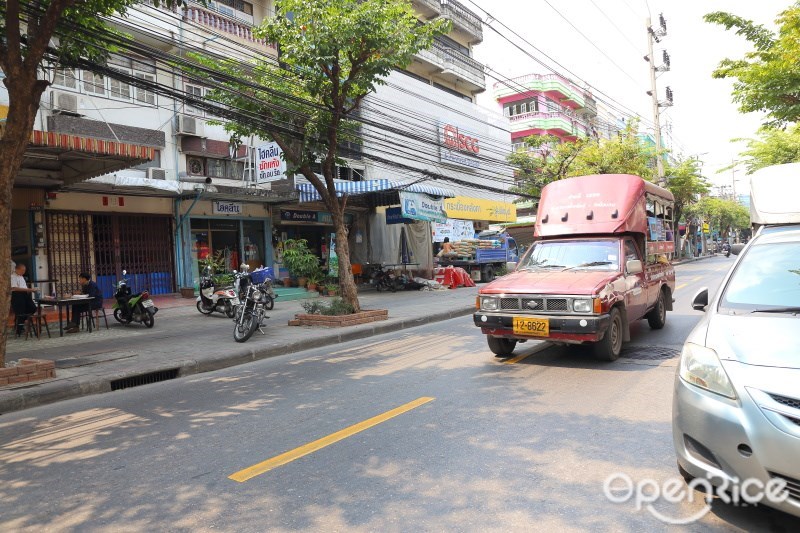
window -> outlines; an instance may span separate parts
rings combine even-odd
[[[730,279],[720,302],[720,310],[735,313],[745,312],[773,307],[800,306],[800,243],[786,240],[752,246],[740,260]]]
[[[639,260],[639,256],[635,244],[630,240],[625,240],[625,248],[626,262],[633,260]]]
[[[151,105],[155,105],[155,93],[143,88],[137,87],[136,90],[136,100],[142,103],[150,104]],[[136,78],[144,80],[151,83],[155,83],[155,74],[148,74],[139,72],[135,72],[134,75]]]
[[[105,93],[105,81],[103,75],[84,70],[83,73],[83,88],[85,93],[104,95]]]
[[[505,116],[509,117],[521,114],[538,112],[538,100],[535,98],[531,98],[523,101],[505,104],[503,110]]]
[[[78,79],[74,69],[64,68],[57,68],[55,71],[54,80],[53,84],[69,88],[76,89],[78,88]]]
[[[251,16],[253,15],[253,5],[249,3],[242,0],[218,0],[218,4],[230,7],[236,10]]]
[[[185,93],[189,96],[191,96],[199,99],[203,97],[203,88],[197,85],[190,84],[186,83],[184,86]],[[186,114],[202,116],[203,112],[199,109],[193,106],[190,103],[186,102],[184,104],[184,111]]]
[[[131,97],[131,87],[129,84],[122,81],[111,78],[109,78],[109,85],[110,95],[115,98],[130,99]],[[122,69],[114,68],[113,70],[130,75],[130,72]]]

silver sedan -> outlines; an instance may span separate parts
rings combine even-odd
[[[710,303],[707,289],[700,290],[692,306],[707,313],[685,342],[676,379],[673,406],[673,437],[680,471],[686,480],[705,480],[729,494],[741,495],[736,503],[761,503],[800,517],[800,225],[764,227],[744,249]]]

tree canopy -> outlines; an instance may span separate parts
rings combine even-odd
[[[741,152],[740,156],[744,158],[742,162],[748,174],[767,166],[789,163],[800,162],[800,123],[785,129],[763,127],[759,130],[757,139],[734,139],[734,141],[746,141],[747,149]],[[730,170],[730,166],[719,171]]]
[[[800,121],[800,26],[800,2],[795,2],[776,18],[777,34],[751,21],[727,12],[715,12],[707,14],[704,18],[707,22],[721,25],[728,30],[735,29],[735,33],[753,44],[754,50],[740,59],[723,59],[713,73],[714,78],[735,78],[732,96],[742,113],[761,111],[768,113],[768,125],[781,125]]]
[[[750,224],[750,214],[747,208],[735,201],[719,198],[706,196],[688,208],[688,212],[693,216],[697,216],[701,217],[708,222],[713,227],[719,229],[723,237],[727,237],[732,230],[741,230],[749,228]]]

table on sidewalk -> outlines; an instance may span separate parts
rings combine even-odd
[[[91,304],[91,298],[78,298],[70,296],[72,297],[60,297],[62,298],[44,297],[39,299],[38,304],[39,308],[44,305],[57,307],[59,315],[59,336],[63,337],[63,307],[69,308],[77,304]]]

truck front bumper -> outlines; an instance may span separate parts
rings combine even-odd
[[[482,333],[493,336],[522,340],[549,340],[558,342],[573,343],[597,342],[602,339],[610,323],[610,315],[580,316],[536,315],[513,315],[478,311],[473,316],[474,324],[481,328]],[[513,316],[523,316],[527,318],[547,319],[549,323],[549,334],[545,336],[535,336],[515,333],[513,329]]]

